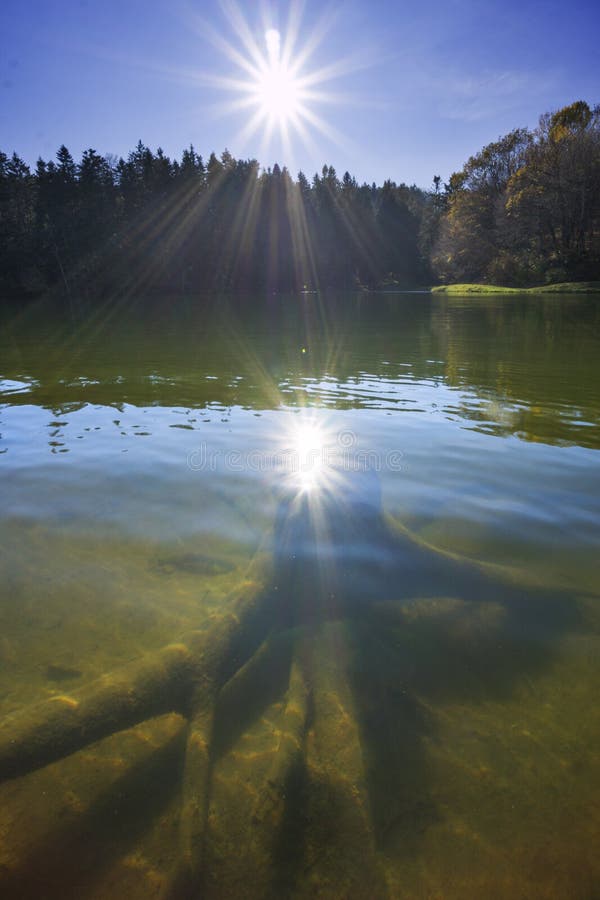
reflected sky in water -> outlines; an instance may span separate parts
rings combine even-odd
[[[421,528],[431,525],[438,539],[459,546],[484,541],[491,556],[542,556],[557,546],[569,550],[596,544],[599,532],[597,451],[600,447],[600,305],[595,297],[449,298],[414,295],[320,297],[308,296],[259,298],[174,301],[167,298],[112,303],[100,308],[63,309],[43,303],[20,310],[3,310],[0,343],[0,462],[4,477],[4,515],[71,522],[73,528],[117,529],[168,541],[205,532],[253,544],[273,520],[281,477],[277,455],[288,451],[298,428],[324,429],[332,446],[369,458],[378,475],[386,509]]]

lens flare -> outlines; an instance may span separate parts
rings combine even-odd
[[[279,31],[275,29],[269,29],[265,34],[265,38],[270,62],[272,66],[280,62],[281,36]]]

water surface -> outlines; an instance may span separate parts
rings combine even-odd
[[[277,639],[304,648],[312,704],[301,756],[273,842],[260,854],[239,784],[260,792],[265,759],[275,752],[289,673],[279,651],[266,654],[263,674],[250,677],[252,702],[234,686],[226,692],[215,744],[205,885],[206,895],[247,896],[591,897],[599,882],[600,780],[598,549],[600,545],[600,304],[595,297],[375,295],[324,297],[309,293],[298,297],[151,299],[64,308],[43,303],[0,314],[0,713],[6,717],[48,698],[76,696],[81,687],[209,622],[229,604],[259,553],[270,559],[273,572],[263,590],[277,593]],[[144,739],[166,753],[151,764],[119,749],[118,736],[21,779],[1,784],[0,872],[26,896],[70,896],[167,896],[177,861],[181,748],[178,735],[186,726],[173,718],[145,723]],[[115,785],[110,760],[118,757],[130,776],[111,820],[105,809]],[[158,780],[165,787],[148,807],[146,786]],[[67,860],[75,851],[96,861],[77,868]],[[88,773],[93,752],[106,780]],[[78,827],[59,829],[60,810]]]

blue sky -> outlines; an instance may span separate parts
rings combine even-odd
[[[267,144],[264,125],[251,137],[242,134],[250,116],[248,109],[228,109],[245,94],[222,86],[220,80],[251,78],[224,51],[222,39],[247,58],[248,52],[234,27],[230,0],[119,0],[44,0],[3,0],[0,12],[0,148],[34,162],[37,157],[51,158],[64,142],[76,158],[89,146],[104,154],[126,155],[139,140],[176,157],[191,142],[204,157],[228,147],[235,157],[256,157],[265,166],[278,162],[311,175],[326,162],[335,166],[340,175],[347,169],[360,180],[381,182],[386,178],[429,186],[434,173],[445,179],[482,146],[517,126],[535,127],[539,114],[579,99],[600,103],[600,5],[596,2],[559,3],[554,0],[495,3],[478,0],[352,0],[330,4],[305,0],[297,29],[296,56],[316,33],[320,39],[300,72],[304,75],[324,71],[332,76],[312,88],[315,97],[305,102],[311,117],[318,116],[327,134],[307,121],[308,145],[291,128],[290,145],[284,148],[276,130]],[[268,27],[278,29],[285,42],[290,3],[266,1],[236,4],[257,46],[266,54],[264,35]]]

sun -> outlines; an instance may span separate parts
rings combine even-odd
[[[302,100],[302,90],[301,83],[286,64],[281,60],[281,36],[279,31],[275,29],[269,29],[265,34],[265,39],[267,50],[267,56],[256,80],[255,88],[256,94],[256,101],[264,117],[273,123],[284,124],[294,119],[300,113]]]
[[[215,87],[228,92],[232,100],[219,104],[219,112],[245,116],[245,120],[234,140],[234,144],[247,144],[258,135],[264,152],[277,137],[289,161],[293,159],[293,138],[298,139],[312,155],[319,155],[312,135],[316,132],[338,146],[345,146],[346,140],[331,124],[331,115],[323,116],[317,113],[318,105],[351,102],[351,98],[342,93],[333,93],[326,85],[357,68],[356,62],[349,59],[317,64],[314,59],[321,54],[320,47],[333,22],[326,18],[319,20],[301,41],[302,3],[296,0],[289,3],[287,20],[280,30],[265,18],[260,30],[251,24],[236,0],[221,0],[221,6],[236,40],[230,40],[210,27],[205,34],[223,55],[228,67],[227,74],[213,74],[208,81]]]

